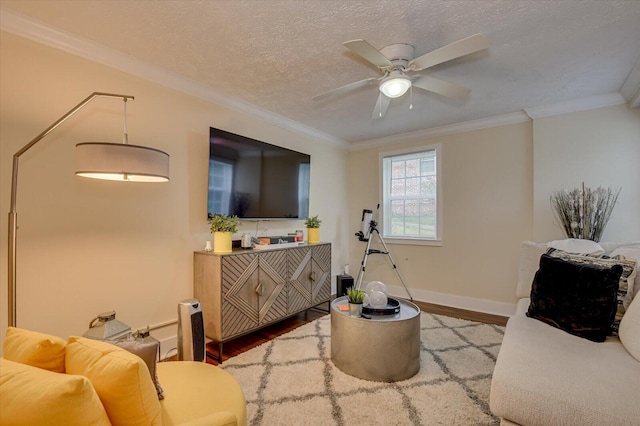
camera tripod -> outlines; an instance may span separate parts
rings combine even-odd
[[[368,238],[365,238],[365,234],[362,232],[357,232],[355,235],[359,237],[360,241],[367,241],[367,244],[361,264],[361,268],[357,278],[355,288],[360,290],[364,275],[367,261],[370,254],[386,254],[388,257],[399,280],[405,289],[411,301],[413,301],[413,298],[400,274],[396,265],[384,241],[377,228],[377,222],[373,220],[370,220],[369,227]],[[384,251],[370,248],[374,231],[378,236],[379,240],[384,248]]]

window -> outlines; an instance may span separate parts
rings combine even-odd
[[[208,201],[208,212],[216,212],[229,215],[231,214],[231,196],[233,177],[233,164],[217,160],[211,159],[209,161],[215,165],[214,167],[209,166],[209,194],[211,194]]]
[[[382,235],[385,240],[389,239],[391,243],[410,244],[426,244],[439,245],[442,241],[441,186],[440,145],[418,147],[402,151],[384,152],[380,154],[381,166],[381,189],[382,209],[380,221],[382,228]]]

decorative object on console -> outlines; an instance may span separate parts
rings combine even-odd
[[[311,244],[320,243],[320,233],[319,229],[320,227],[321,221],[318,217],[318,215],[311,217],[307,217],[305,220],[305,226],[307,227],[307,231],[308,235],[307,242]]]
[[[622,188],[604,188],[600,187],[593,189],[586,187],[582,182],[582,188],[576,188],[569,190],[554,191],[551,195],[551,204],[556,218],[560,223],[567,237],[574,238],[586,239],[598,242],[609,220]]]
[[[17,190],[19,158],[32,147],[54,130],[65,121],[85,106],[96,97],[121,98],[124,102],[125,113],[123,143],[119,144],[111,143],[81,143],[76,145],[77,163],[76,175],[90,178],[138,182],[165,182],[169,180],[169,155],[162,151],[147,147],[128,144],[128,137],[126,129],[126,103],[129,99],[134,100],[133,96],[95,92],[82,101],[36,137],[20,150],[14,154],[13,159],[12,179],[8,239],[8,326],[16,326],[16,279],[17,255],[16,251],[17,243]]]
[[[605,266],[580,263],[555,257],[544,253],[540,260],[540,269],[536,272],[531,291],[531,302],[527,313],[528,317],[534,318],[574,335],[596,342],[602,342],[610,332],[616,314],[618,285],[623,269],[621,265]]]
[[[236,232],[241,220],[236,216],[228,216],[224,214],[211,214],[209,220],[211,233],[213,234],[213,253],[219,254],[224,253],[232,253],[232,235]]]

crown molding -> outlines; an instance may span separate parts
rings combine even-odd
[[[411,132],[358,142],[352,143],[349,149],[351,151],[355,151],[377,147],[408,142],[412,142],[437,137],[489,128],[519,123],[531,120],[524,112],[520,111],[486,118],[457,123]]]
[[[0,29],[50,47],[81,57],[175,90],[240,113],[245,114],[262,121],[295,133],[307,136],[325,143],[344,149],[348,148],[347,142],[320,131],[236,98],[221,95],[206,87],[192,80],[150,64],[131,56],[105,46],[54,28],[47,26],[4,7],[0,6]]]
[[[598,95],[554,104],[534,107],[524,109],[525,113],[532,119],[536,119],[541,118],[575,112],[592,109],[612,106],[627,103],[621,93],[615,92],[602,95]]]
[[[632,69],[629,74],[625,81],[621,87],[620,92],[628,102],[630,108],[635,108],[640,106],[640,59]]]

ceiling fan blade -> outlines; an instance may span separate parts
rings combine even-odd
[[[421,76],[412,82],[413,87],[415,87],[442,95],[447,97],[459,99],[467,97],[471,90],[467,88],[428,76]]]
[[[490,46],[490,41],[484,34],[476,34],[460,40],[421,56],[409,62],[409,68],[414,71],[418,71],[424,69],[476,52],[481,50],[486,49]]]
[[[321,94],[311,98],[315,101],[320,101],[329,97],[350,91],[370,84],[377,79],[375,78],[370,78],[348,84],[340,87]]]
[[[391,99],[380,92],[375,105],[374,110],[372,114],[372,119],[380,119],[384,117],[390,103]]]
[[[349,41],[342,44],[374,65],[380,68],[393,67],[393,65],[389,59],[387,58],[377,49],[364,40],[360,39]]]

